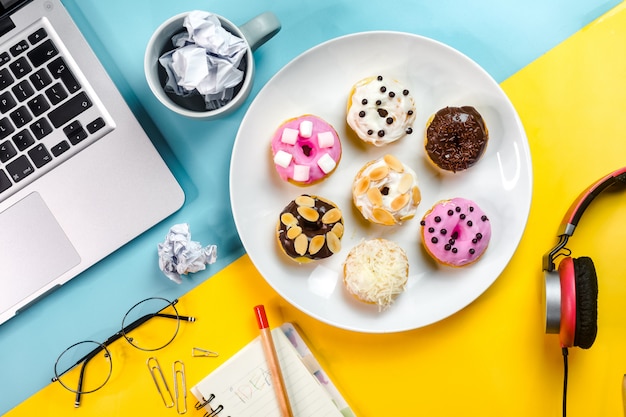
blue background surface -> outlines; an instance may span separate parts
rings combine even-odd
[[[333,0],[276,1],[256,0],[205,1],[125,0],[64,0],[65,4],[185,190],[188,199],[181,210],[110,256],[35,306],[0,326],[0,413],[4,413],[49,383],[55,359],[64,348],[77,341],[88,339],[101,340],[118,330],[125,310],[142,298],[158,295],[172,299],[184,294],[244,254],[230,211],[228,182],[230,155],[239,124],[256,93],[274,74],[295,57],[317,44],[345,34],[374,30],[406,31],[433,38],[460,50],[482,65],[497,81],[501,82],[611,8],[620,1],[485,1],[466,2],[458,0],[430,1],[407,0],[388,2]],[[174,14],[199,8],[217,13],[240,25],[263,11],[273,11],[282,22],[282,32],[255,52],[256,76],[252,93],[243,107],[229,117],[216,121],[194,121],[178,116],[161,106],[149,91],[143,72],[143,54],[149,38],[158,25]],[[171,225],[182,222],[190,223],[193,241],[218,245],[218,261],[206,270],[186,277],[180,286],[170,281],[158,269],[156,247]]]

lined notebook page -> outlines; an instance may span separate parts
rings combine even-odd
[[[214,409],[221,404],[224,408],[219,416],[246,417],[281,417],[269,369],[259,337],[257,337],[196,385],[190,390],[198,400],[209,399],[212,393],[216,396],[209,405]],[[344,417],[327,392],[305,366],[297,352],[280,328],[274,328],[272,333],[290,402],[295,417]]]

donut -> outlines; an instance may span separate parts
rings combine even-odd
[[[409,263],[405,252],[397,243],[381,238],[362,241],[351,249],[346,258],[343,265],[343,282],[347,292],[360,301],[370,304],[376,304],[380,311],[387,309],[405,289],[408,279]]]
[[[468,169],[477,163],[484,153],[488,142],[488,130],[481,114],[473,106],[464,106],[460,107],[446,107],[436,112],[427,122],[425,134],[425,150],[430,161],[437,167],[445,171],[450,171],[454,173]]]
[[[341,250],[341,240],[344,230],[343,216],[341,210],[332,202],[324,198],[314,195],[302,194],[287,204],[280,214],[276,229],[276,236],[281,250],[291,259],[299,263],[308,263],[313,261],[327,258]]]
[[[421,195],[415,172],[392,155],[388,154],[378,159],[370,161],[361,168],[354,179],[352,189],[353,203],[365,219],[373,223],[390,226],[400,224],[404,221],[413,218],[421,199]]]
[[[469,265],[477,261],[484,253],[489,243],[491,236],[491,225],[488,217],[476,203],[468,199],[462,198],[454,198],[450,200],[444,200],[437,203],[426,213],[421,221],[421,232],[423,245],[428,253],[439,263],[454,267],[461,267]]]
[[[376,77],[368,77],[356,83],[352,88],[349,94],[347,109],[347,123],[359,138],[365,142],[379,147],[393,142],[413,132],[413,124],[415,120],[415,102],[408,89],[401,85],[398,81],[380,75]]]
[[[335,169],[341,159],[342,148],[339,136],[333,127],[321,118],[313,115],[304,115],[285,121],[275,132],[271,141],[271,148],[273,161],[280,178],[291,183],[302,186],[310,185],[319,182],[330,175]]]

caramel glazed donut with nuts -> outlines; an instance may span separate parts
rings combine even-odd
[[[341,250],[341,239],[344,233],[344,224],[341,210],[331,201],[315,195],[302,194],[289,203],[280,214],[276,230],[276,234],[279,246],[289,258],[299,263],[307,263],[317,260],[328,258]]]

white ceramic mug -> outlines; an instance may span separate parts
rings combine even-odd
[[[234,97],[226,104],[214,110],[207,110],[204,105],[204,99],[199,95],[192,97],[179,97],[174,94],[169,94],[164,91],[165,79],[165,72],[159,62],[159,57],[172,48],[171,43],[172,36],[184,30],[183,23],[189,12],[185,12],[172,17],[160,25],[149,40],[144,57],[144,71],[150,89],[160,102],[172,111],[190,118],[208,120],[225,116],[241,106],[248,96],[253,85],[254,73],[254,63],[253,52],[280,31],[281,25],[277,17],[272,12],[265,12],[251,19],[242,25],[238,26],[222,16],[215,14],[223,27],[234,35],[245,40],[248,45],[245,60],[244,78]]]

